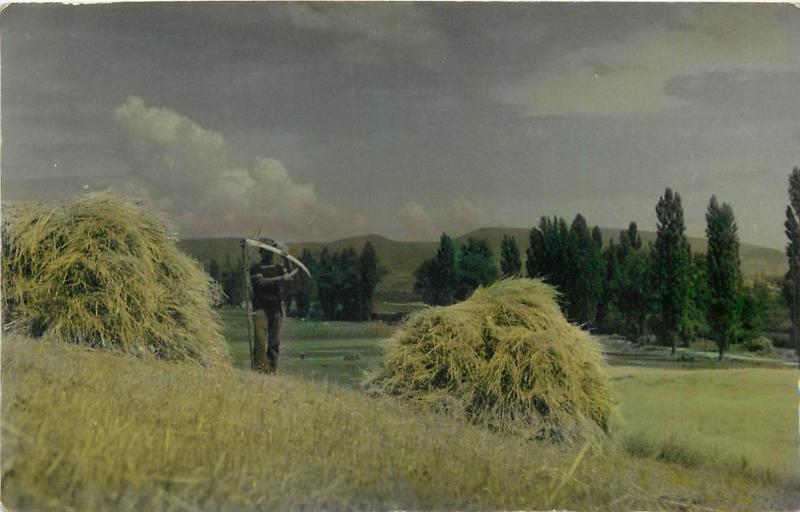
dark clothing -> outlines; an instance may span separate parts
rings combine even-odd
[[[280,342],[279,337],[282,317],[281,310],[273,311],[267,311],[260,309],[254,312],[255,341],[254,348],[254,359],[255,369],[258,371],[271,373],[276,371],[278,359]]]
[[[253,294],[253,309],[256,310],[262,309],[267,310],[280,310],[285,293],[286,281],[278,280],[262,284],[259,284],[259,280],[256,274],[260,274],[264,278],[274,278],[282,276],[287,273],[286,269],[281,265],[272,263],[268,264],[261,262],[251,265],[250,272]]]
[[[281,323],[283,315],[283,301],[287,281],[280,279],[288,273],[284,266],[272,263],[266,263],[262,261],[250,266],[250,276],[252,288],[252,300],[254,313],[253,320],[255,333],[254,354],[253,354],[255,370],[265,372],[272,372],[276,370],[279,352],[279,339]],[[261,281],[269,278],[268,282]]]

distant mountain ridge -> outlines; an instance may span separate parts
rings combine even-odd
[[[414,270],[425,260],[433,256],[438,248],[438,241],[399,241],[375,234],[345,238],[327,243],[319,242],[291,243],[291,253],[299,255],[305,248],[317,254],[326,245],[330,251],[338,251],[350,246],[359,251],[368,240],[373,245],[381,263],[390,272],[377,290],[377,298],[388,300],[418,300],[412,291]],[[761,276],[769,278],[781,276],[788,270],[786,258],[780,250],[744,243],[740,243],[740,254],[742,270],[746,278]],[[204,238],[200,239],[187,239],[179,241],[180,247],[208,267],[212,258],[222,265],[237,263],[241,253],[239,238]],[[493,249],[495,256],[499,262],[500,246],[503,236],[507,235],[515,238],[524,259],[529,243],[529,229],[519,228],[487,227],[454,238],[457,245],[471,237],[485,239]],[[687,237],[693,251],[704,253],[706,249],[705,238]],[[601,228],[605,245],[612,238],[618,243],[620,229]],[[651,231],[640,231],[644,246],[655,241],[656,233]]]

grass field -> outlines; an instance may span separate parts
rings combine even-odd
[[[286,321],[278,376],[262,376],[249,372],[246,323],[239,309],[222,309],[223,326],[239,370],[222,371],[141,360],[45,342],[4,338],[2,348],[2,501],[10,509],[106,510],[135,509],[181,510],[238,509],[536,509],[619,510],[796,509],[800,501],[797,425],[796,370],[773,368],[738,361],[712,370],[709,363],[670,362],[645,352],[616,360],[609,370],[620,418],[609,443],[587,449],[547,447],[496,434],[450,418],[418,413],[395,400],[369,398],[357,387],[366,372],[380,363],[385,341],[396,328],[379,323],[335,323]],[[618,352],[620,347],[607,343],[607,351]]]
[[[751,355],[729,355],[723,363],[718,362],[713,348],[679,349],[677,358],[670,357],[668,347],[632,347],[618,339],[601,337],[601,347],[610,363],[609,370],[623,420],[617,435],[628,451],[670,460],[675,459],[689,465],[712,461],[718,465],[742,466],[759,471],[768,471],[783,477],[800,476],[795,392],[797,374],[793,362],[774,357]],[[287,323],[282,344],[281,372],[353,386],[359,384],[368,372],[379,364],[387,339],[396,328],[378,323],[306,322],[289,319]],[[239,367],[246,368],[249,364],[245,325],[241,311],[227,308],[222,312],[231,350]]]
[[[481,509],[677,510],[789,508],[798,494],[797,483],[781,471],[763,472],[751,461],[745,467],[699,453],[690,439],[671,452],[671,444],[653,440],[655,450],[627,449],[613,442],[601,447],[558,449],[503,436],[449,418],[417,413],[390,399],[371,399],[350,387],[290,375],[262,376],[248,372],[212,370],[142,360],[64,345],[5,338],[3,344],[2,500],[10,510],[136,510],[367,509]],[[731,422],[739,419],[738,431],[754,428],[754,444],[787,443],[786,449],[797,452],[786,432],[766,434],[778,424],[793,419],[794,398],[781,387],[796,375],[786,370],[742,370],[731,379],[761,394],[715,414],[719,442],[735,443]],[[669,427],[660,420],[675,412],[668,407],[659,416],[646,418],[661,406],[639,391],[651,385],[666,394],[697,386],[693,380],[682,384],[681,372],[647,375],[628,368],[615,384],[627,423],[638,423],[655,436]],[[687,412],[674,420],[688,428],[698,413],[691,405],[709,394],[695,391],[689,396],[671,398]],[[769,410],[753,409],[762,399],[772,401]],[[708,372],[711,380],[725,372]]]

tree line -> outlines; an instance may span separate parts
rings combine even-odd
[[[599,226],[591,227],[580,213],[569,223],[561,217],[544,217],[530,230],[524,276],[541,278],[559,288],[561,309],[571,321],[595,329],[623,334],[635,340],[653,334],[659,342],[672,347],[673,355],[679,341],[685,345],[697,338],[709,338],[715,341],[721,359],[731,343],[752,342],[767,324],[779,321],[780,312],[775,311],[774,284],[763,280],[745,286],[740,268],[738,232],[732,208],[711,196],[706,213],[706,234],[708,248],[705,254],[693,253],[685,235],[684,215],[680,195],[667,188],[655,207],[657,219],[656,243],[644,247],[635,222],[605,245]],[[485,241],[470,239],[457,252],[450,237],[443,233],[437,254],[416,269],[414,289],[430,305],[444,305],[465,299],[477,286],[489,284],[499,276],[523,276],[519,249],[514,238],[505,236],[501,245],[500,273],[494,266],[491,250]],[[795,179],[797,204],[791,229],[795,235],[795,290],[800,292],[800,177],[799,170]],[[800,299],[792,299],[800,306]]]
[[[312,279],[301,273],[287,287],[287,306],[291,314],[303,318],[311,316],[321,317],[327,320],[363,321],[371,318],[374,307],[374,293],[377,286],[387,273],[386,269],[381,265],[373,246],[368,240],[359,254],[352,246],[337,252],[331,252],[326,245],[316,259],[311,251],[304,249],[298,259],[311,271]],[[221,286],[226,304],[239,305],[243,302],[244,265],[241,260],[232,265],[230,257],[226,255],[225,267],[221,268],[215,259],[210,260],[208,273]]]

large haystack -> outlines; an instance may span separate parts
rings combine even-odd
[[[539,280],[509,279],[478,290],[466,301],[452,306],[431,308],[413,315],[393,340],[386,361],[373,378],[372,385],[384,393],[402,396],[429,408],[443,410],[501,430],[520,433],[530,438],[557,441],[569,441],[589,437],[608,430],[612,409],[607,376],[598,346],[588,333],[568,323],[557,306],[555,289]]]
[[[229,364],[226,346],[210,303],[218,292],[197,262],[180,252],[169,238],[163,221],[137,205],[108,194],[87,195],[70,203],[31,204],[4,208],[2,275],[4,320],[7,329],[35,337],[47,334],[63,341],[174,361],[189,361],[205,365]]]

